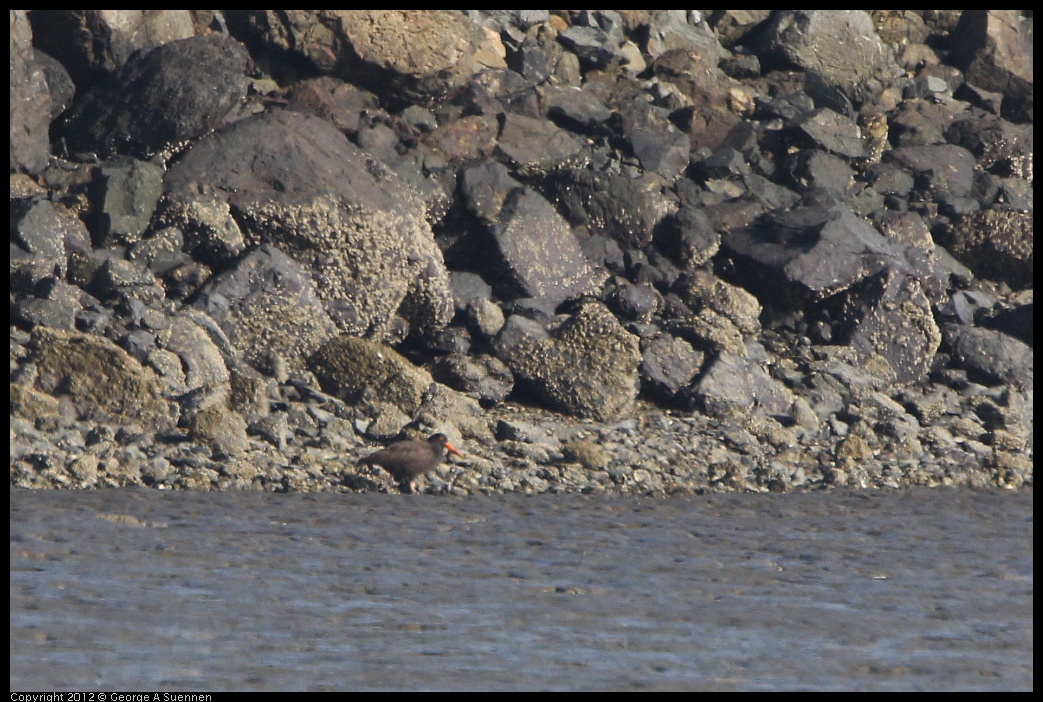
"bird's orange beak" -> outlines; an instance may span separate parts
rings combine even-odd
[[[458,456],[462,456],[464,454],[460,453],[448,440],[445,443],[445,447],[448,452]]]

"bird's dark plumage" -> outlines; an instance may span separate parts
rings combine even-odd
[[[400,441],[361,459],[359,464],[378,465],[391,475],[403,489],[407,487],[412,491],[414,480],[438,466],[443,460],[447,451],[458,456],[462,455],[449,441],[443,433],[433,434],[427,441],[415,440]]]

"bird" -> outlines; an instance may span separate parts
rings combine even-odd
[[[416,478],[436,468],[444,459],[447,451],[458,456],[463,456],[449,441],[445,434],[435,433],[426,440],[406,440],[397,442],[381,450],[360,459],[358,464],[375,465],[380,466],[398,482],[401,491],[412,493],[415,488],[414,482]]]

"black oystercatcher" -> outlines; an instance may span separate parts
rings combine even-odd
[[[414,479],[436,468],[445,457],[446,451],[458,456],[463,456],[449,441],[445,434],[437,433],[425,441],[417,440],[400,441],[359,460],[359,464],[379,465],[399,483],[400,490],[414,492]]]

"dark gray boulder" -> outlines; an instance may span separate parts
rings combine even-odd
[[[63,122],[62,129],[70,152],[89,151],[104,157],[122,153],[146,160],[161,151],[178,148],[188,141],[216,128],[246,96],[249,57],[245,49],[229,36],[211,35],[174,41],[134,56],[110,79],[91,89],[88,94],[76,101]],[[203,65],[206,69],[207,81],[198,80]]]
[[[422,333],[434,331],[451,320],[453,305],[448,273],[427,221],[423,202],[390,171],[361,152],[327,121],[303,114],[275,110],[243,121],[199,141],[167,174],[165,189],[175,197],[195,203],[194,184],[202,181],[226,194],[229,209],[248,244],[272,243],[309,269],[328,314],[343,332],[389,339],[397,316],[406,322],[408,329]],[[190,230],[193,206],[179,208],[187,222],[179,223]],[[214,207],[214,196],[198,196]]]
[[[194,304],[215,320],[243,360],[257,367],[263,367],[271,353],[279,354],[291,370],[298,372],[305,368],[305,360],[323,344],[338,334],[337,328],[324,309],[315,284],[308,270],[274,246],[267,243],[247,254],[230,269],[211,278],[202,288]]]

